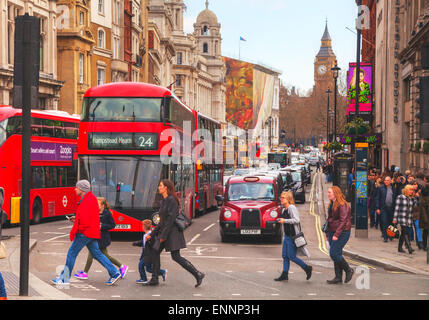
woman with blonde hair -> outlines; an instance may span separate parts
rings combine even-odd
[[[312,271],[312,266],[308,266],[304,261],[297,257],[297,252],[301,255],[309,257],[309,253],[305,245],[299,248],[297,248],[292,238],[301,232],[299,213],[295,205],[293,194],[289,191],[281,193],[280,199],[283,209],[280,217],[277,221],[281,224],[283,224],[284,230],[284,234],[282,250],[283,266],[283,271],[279,278],[273,279],[276,281],[288,281],[288,274],[290,266],[290,261],[294,262],[298,265],[305,271],[307,280],[311,279]]]
[[[398,252],[404,252],[403,247],[404,241],[410,255],[414,251],[411,246],[411,242],[409,238],[409,228],[413,228],[413,208],[416,204],[417,200],[414,196],[415,189],[413,185],[407,185],[402,189],[402,194],[397,197],[396,202],[393,220],[393,224],[398,223],[401,227],[401,234],[399,239],[398,248]]]
[[[343,249],[350,237],[351,223],[351,209],[340,189],[336,186],[333,186],[328,189],[328,197],[330,201],[328,212],[328,225],[327,240],[329,241],[330,249],[330,256],[334,263],[335,277],[331,280],[327,280],[327,284],[335,284],[342,283],[342,274],[344,270],[346,275],[344,283],[348,283],[352,278],[354,271],[348,264],[342,255]]]

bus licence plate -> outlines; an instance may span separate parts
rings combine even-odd
[[[122,229],[120,230],[127,229],[131,229],[131,225],[129,224],[117,224],[115,228],[116,229]]]
[[[240,231],[242,235],[259,235],[261,234],[261,230],[259,229],[243,229]]]

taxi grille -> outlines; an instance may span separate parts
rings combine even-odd
[[[241,228],[261,228],[260,215],[260,211],[257,209],[243,209],[241,213]]]

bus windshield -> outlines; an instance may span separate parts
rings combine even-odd
[[[123,157],[107,156],[102,157],[98,156],[80,156],[79,163],[80,179],[86,179],[91,182],[91,191],[98,197],[104,197],[113,209],[119,210],[134,209],[144,209],[159,208],[161,198],[158,192],[158,186],[163,175],[163,170],[167,170],[167,166],[163,165],[159,157],[139,156],[127,156]]]
[[[161,122],[161,107],[163,99],[161,98],[140,98],[122,97],[120,98],[85,98],[84,100],[82,114],[82,121],[97,122]]]
[[[1,147],[6,140],[7,138],[7,132],[6,130],[8,118],[4,120],[0,121],[0,145]]]

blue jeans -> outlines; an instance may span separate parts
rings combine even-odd
[[[419,220],[415,220],[414,223],[415,230],[416,234],[416,242],[420,242],[424,241],[422,239],[422,231],[419,226]]]
[[[153,273],[152,263],[143,263],[143,259],[142,257],[139,261],[138,267],[140,276],[140,279],[144,281],[148,281],[146,273],[146,271],[150,273]],[[160,269],[160,272],[162,276],[165,274],[166,270],[164,269]]]
[[[329,252],[331,259],[335,262],[339,262],[343,260],[343,254],[342,256],[344,246],[346,245],[350,237],[351,232],[350,231],[346,231],[342,232],[338,238],[338,240],[334,241],[332,239],[335,232],[329,231],[328,234],[329,243],[330,247],[330,252]]]
[[[61,273],[60,278],[66,283],[70,283],[70,276],[72,271],[74,267],[75,261],[78,255],[82,249],[86,246],[90,252],[94,259],[95,259],[105,268],[106,268],[111,278],[119,273],[118,269],[110,262],[105,255],[101,253],[98,244],[98,239],[94,239],[88,238],[82,234],[78,233],[75,238],[70,247],[67,254],[65,269]]]
[[[290,267],[290,261],[293,261],[303,269],[305,269],[307,266],[305,262],[296,256],[296,251],[297,249],[291,238],[287,236],[284,236],[283,241],[282,251],[283,265],[283,272],[288,272]]]
[[[5,283],[1,273],[0,271],[0,297],[7,297],[5,286]]]

